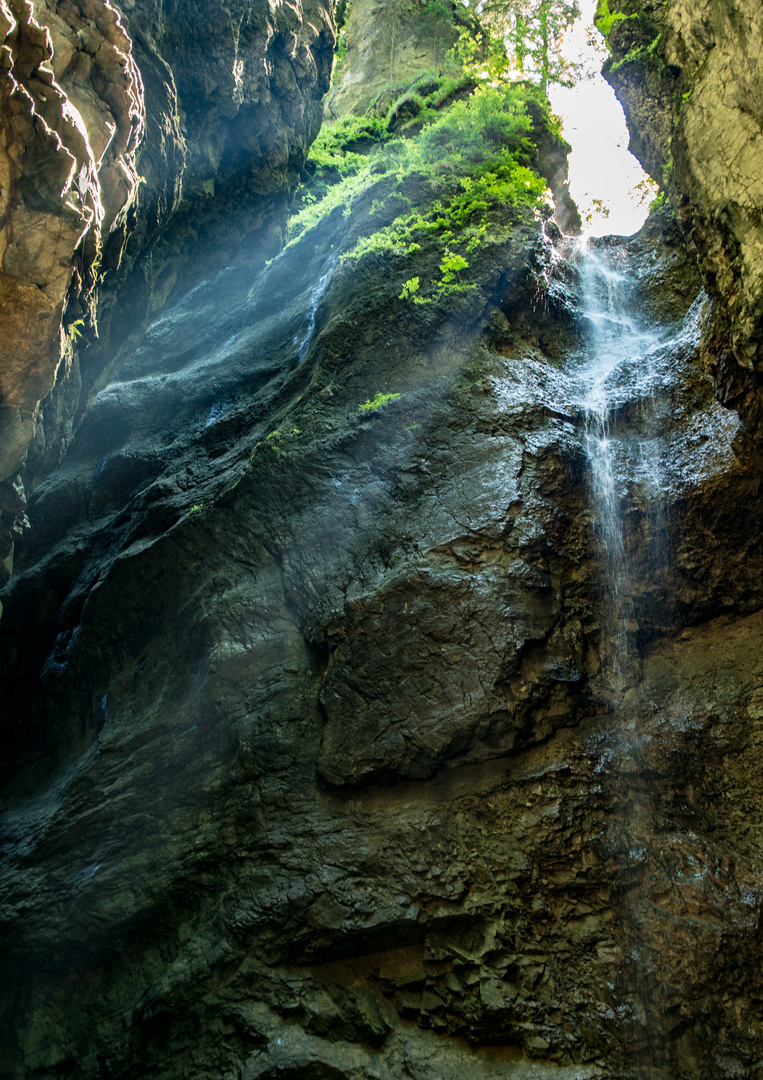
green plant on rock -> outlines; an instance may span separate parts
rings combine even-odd
[[[423,23],[424,33],[432,41],[432,66],[436,69],[438,65],[442,43],[445,36],[451,31],[453,26],[451,9],[446,0],[428,0],[423,11]]]
[[[84,325],[84,319],[81,318],[74,321],[69,325],[68,330],[69,339],[73,343],[77,342],[82,335],[82,329]]]
[[[469,265],[468,261],[458,254],[446,249],[445,256],[440,264],[440,270],[442,274],[441,282],[446,284],[451,282],[456,278],[460,284],[460,271],[467,269]]]
[[[615,72],[626,65],[637,63],[647,63],[655,65],[660,72],[665,66],[664,61],[657,50],[663,35],[655,27],[650,27],[653,36],[648,42],[634,47],[618,60],[612,64],[611,71]]]
[[[390,401],[397,399],[401,396],[400,393],[392,393],[384,394],[378,391],[373,399],[367,399],[365,403],[360,404],[358,407],[361,413],[367,413],[379,409]]]
[[[346,120],[322,131],[308,162],[313,172],[309,194],[290,223],[290,245],[301,242],[318,225],[341,230],[340,213],[355,223],[352,229],[336,233],[337,252],[342,260],[394,256],[411,260],[398,297],[412,304],[432,303],[448,295],[477,287],[471,279],[473,257],[483,246],[504,243],[516,226],[533,220],[546,197],[546,182],[536,171],[539,138],[560,141],[544,94],[532,84],[512,82],[507,76],[509,64],[499,39],[472,23],[461,35],[454,49],[462,68],[444,78],[425,72],[408,82],[389,111],[389,123],[377,115]]]
[[[428,185],[419,200],[422,208],[396,216],[392,222],[358,242],[350,254],[354,258],[385,251],[418,252],[427,238],[435,236],[444,247],[463,245],[466,252],[475,250],[492,232],[499,239],[498,219],[507,219],[507,211],[525,212],[534,210],[545,194],[545,181],[521,162],[529,160],[533,150],[530,134],[533,126],[526,105],[530,91],[525,87],[483,87],[466,101],[457,101],[444,116],[426,127],[414,142],[410,140],[389,146],[390,172],[402,189],[411,177]]]
[[[416,276],[404,282],[399,298],[400,299],[414,299],[420,288],[420,278]]]
[[[598,0],[596,11],[594,18],[594,23],[606,40],[614,27],[617,23],[631,17],[619,12],[611,12],[609,6],[608,0]]]
[[[331,187],[358,175],[368,164],[370,151],[392,138],[385,121],[377,117],[348,117],[331,126],[325,125],[314,143],[302,174],[302,182],[296,196],[296,204],[300,210],[297,219],[309,206],[322,202]],[[319,221],[325,207],[313,217]],[[312,221],[308,212],[303,219],[307,222]]]

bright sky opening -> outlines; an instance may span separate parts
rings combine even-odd
[[[649,202],[659,191],[627,148],[628,134],[623,110],[613,91],[599,72],[607,54],[602,35],[592,24],[597,0],[580,0],[581,16],[566,38],[564,57],[575,64],[575,84],[571,89],[553,84],[548,90],[554,112],[562,118],[564,136],[573,147],[569,159],[570,191],[581,213],[584,234],[594,236],[610,234],[630,235],[638,230],[646,219]]]

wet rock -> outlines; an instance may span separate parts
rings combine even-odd
[[[604,72],[622,100],[628,117],[632,150],[669,194],[681,226],[696,246],[708,290],[717,304],[705,336],[705,362],[713,373],[720,400],[739,411],[751,433],[761,435],[761,328],[763,285],[760,208],[763,201],[760,126],[763,115],[763,85],[760,78],[761,12],[756,0],[704,0],[700,3],[677,0],[659,6],[645,0],[624,5],[615,1],[610,8],[628,17],[614,24],[608,40],[613,55]]]
[[[653,221],[639,238],[603,240],[600,251],[634,282],[629,320],[654,332],[649,378],[641,355],[612,366],[607,387],[624,560],[629,568],[628,671],[613,678],[607,610],[613,581],[592,495],[580,374],[590,340],[578,248],[530,216],[471,256],[469,289],[420,306],[400,299],[411,265],[394,251],[339,258],[383,220],[369,215],[379,187],[347,218],[339,208],[265,267],[253,259],[210,271],[208,281],[172,295],[144,329],[145,307],[121,345],[114,320],[107,368],[84,376],[90,407],[57,441],[62,460],[27,494],[15,481],[0,493],[10,532],[27,512],[36,529],[18,546],[16,573],[3,590],[0,927],[5,979],[0,1004],[5,1071],[9,1077],[265,1078],[597,1080],[650,1072],[685,1080],[752,1075],[760,1058],[760,731],[763,708],[760,474],[735,414],[719,405],[699,354],[707,301],[679,233]],[[231,85],[225,62],[210,84],[219,123]],[[298,32],[294,7],[277,15],[283,38]],[[163,60],[150,75],[171,103]],[[440,253],[419,253],[426,273],[438,268]],[[148,19],[154,9],[136,0],[129,13]]]
[[[124,350],[58,470],[36,489],[30,512],[42,518],[4,595],[4,949],[16,994],[3,1005],[12,1070],[79,1075],[389,1076],[502,1076],[618,1076],[640,1052],[688,1080],[701,1060],[752,1062],[758,969],[748,898],[760,889],[753,855],[709,813],[732,773],[745,809],[758,798],[749,725],[756,723],[755,686],[761,588],[755,472],[733,455],[738,421],[719,406],[697,360],[700,300],[680,329],[681,297],[666,297],[666,282],[681,281],[679,249],[642,236],[620,252],[634,264],[647,318],[666,318],[652,434],[669,476],[662,512],[655,514],[638,446],[645,415],[638,375],[625,366],[617,375],[628,558],[641,568],[632,630],[644,675],[615,694],[602,674],[608,647],[602,628],[600,583],[605,561],[593,526],[582,438],[578,267],[533,224],[476,258],[470,303],[423,310],[399,300],[405,267],[377,255],[351,267],[334,257],[357,224],[337,214],[262,271],[229,268],[158,317],[137,347]],[[690,986],[689,939],[698,932],[704,947],[696,985]],[[672,572],[653,554],[669,535],[678,549]],[[718,995],[746,1003],[709,1022]],[[358,408],[378,392],[401,395],[368,412]],[[721,742],[744,714],[739,742]]]
[[[32,7],[7,0],[0,13],[7,69],[0,119],[5,135],[2,157],[4,213],[0,230],[0,396],[0,476],[8,477],[24,463],[31,483],[59,461],[110,357],[113,343],[140,329],[179,284],[188,289],[197,265],[209,270],[234,260],[237,252],[259,259],[274,254],[283,241],[288,204],[309,146],[318,130],[332,63],[333,25],[332,7],[311,1],[277,9],[243,0],[232,11],[200,2],[166,17],[151,0],[137,0],[119,10],[104,0],[68,0],[58,5],[36,0]],[[230,206],[236,206],[236,228],[230,228]]]
[[[64,378],[72,357],[68,338],[61,339],[61,324],[74,273],[75,251],[79,249],[76,292],[93,285],[92,268],[97,252],[109,236],[113,247],[118,232],[124,244],[124,222],[139,183],[135,155],[143,133],[144,101],[140,77],[131,52],[131,43],[114,9],[98,0],[87,0],[50,7],[45,2],[30,6],[9,1],[0,7],[0,31],[3,35],[5,75],[0,103],[0,120],[4,133],[2,157],[3,213],[0,228],[0,397],[0,476],[4,479],[18,468],[41,420],[38,405],[59,378]]]

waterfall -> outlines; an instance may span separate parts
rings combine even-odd
[[[609,781],[621,810],[615,843],[621,864],[622,915],[631,945],[620,1013],[627,1022],[629,1053],[636,1076],[651,1076],[660,1054],[652,1044],[651,1010],[656,1006],[653,952],[639,906],[640,888],[649,859],[644,838],[649,831],[650,793],[641,762],[638,710],[640,659],[634,645],[637,623],[637,596],[646,579],[665,558],[663,495],[665,481],[660,440],[669,407],[660,360],[668,360],[673,343],[660,329],[646,324],[639,316],[637,287],[628,274],[626,250],[607,241],[596,243],[579,246],[576,257],[580,276],[585,349],[579,372],[579,402],[583,417],[583,445],[587,466],[591,511],[601,567],[599,587],[600,661],[598,684],[613,716]],[[628,518],[634,508],[636,490],[644,513],[640,525],[657,536],[656,552],[641,542],[637,561]],[[629,689],[631,710],[621,715],[618,707]]]
[[[660,490],[659,459],[652,445],[650,426],[657,416],[651,407],[652,385],[660,379],[654,359],[663,334],[637,320],[635,295],[624,264],[625,250],[589,243],[579,247],[577,257],[581,283],[581,306],[585,324],[585,355],[579,374],[580,402],[585,418],[584,445],[589,474],[591,509],[601,552],[602,567],[601,632],[601,656],[604,681],[616,695],[624,691],[634,659],[629,643],[637,627],[633,599],[635,569],[627,556],[624,513],[629,481],[636,479],[648,486],[658,503]]]

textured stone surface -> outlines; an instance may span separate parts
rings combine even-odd
[[[614,1],[610,7],[631,17],[616,23],[608,40],[614,56],[607,74],[622,100],[630,123],[632,150],[669,193],[683,226],[697,248],[709,289],[718,306],[706,337],[706,361],[714,374],[721,399],[739,410],[749,428],[760,434],[763,396],[759,380],[763,366],[763,228],[760,215],[763,202],[763,12],[757,0],[672,0],[664,5],[645,0]]]
[[[5,767],[3,946],[14,994],[3,1002],[8,1075],[388,1078],[621,1076],[640,1054],[675,1077],[732,1076],[759,1055],[757,939],[750,934],[758,911],[756,731],[760,628],[761,578],[757,475],[736,458],[737,418],[719,407],[699,366],[697,318],[663,353],[663,408],[673,417],[660,438],[671,479],[658,517],[639,478],[638,391],[625,380],[619,426],[627,451],[628,558],[643,570],[635,600],[644,673],[619,706],[601,671],[600,556],[591,521],[574,371],[579,351],[576,270],[549,247],[537,225],[476,256],[477,291],[464,302],[421,309],[398,300],[406,265],[378,255],[354,265],[335,261],[358,223],[337,213],[260,273],[233,266],[161,315],[136,347],[123,349],[59,470],[38,487],[31,513],[39,521],[4,597]],[[619,252],[638,279],[644,316],[677,327],[698,283],[677,237],[653,231]],[[720,811],[730,783],[750,825],[744,839]],[[672,571],[654,559],[654,543],[671,534],[677,551]],[[357,406],[380,390],[402,396],[366,415]]]
[[[6,0],[0,10],[6,73],[2,86],[0,176],[3,202],[0,229],[0,477],[15,476],[32,442],[25,481],[33,481],[60,459],[116,341],[135,331],[165,303],[180,278],[186,287],[216,266],[238,258],[260,259],[278,249],[284,238],[288,202],[321,116],[321,100],[328,88],[334,39],[332,5],[316,0],[290,5],[241,0],[231,8],[202,3],[184,5],[170,18],[149,0],[125,4],[120,12],[106,0],[24,3]],[[4,544],[18,524],[5,514],[0,523]]]
[[[345,22],[342,30],[343,57],[338,63],[331,92],[326,103],[327,120],[351,114],[362,116],[371,106],[383,116],[389,110],[405,85],[425,72],[436,73],[443,69],[448,51],[453,45],[458,33],[452,24],[441,17],[428,20],[425,15],[426,3],[421,0],[387,4],[380,0],[353,0],[346,8]],[[455,12],[465,26],[469,24],[468,16],[456,7]]]
[[[382,176],[345,217],[342,206],[268,265],[236,258],[192,289],[146,283],[139,302],[105,322],[102,363],[83,392],[93,400],[27,502],[20,480],[0,485],[0,508],[33,524],[2,597],[0,671],[3,681],[0,918],[2,1075],[62,1080],[401,1080],[585,1080],[754,1078],[763,1052],[760,957],[763,655],[760,473],[736,413],[719,405],[699,354],[707,303],[693,259],[666,214],[633,239],[598,242],[633,283],[635,323],[660,328],[647,389],[640,363],[624,363],[610,376],[625,559],[633,587],[629,671],[613,679],[606,615],[610,582],[591,498],[579,373],[586,337],[576,248],[536,220],[471,255],[472,291],[419,307],[399,299],[410,262],[390,252],[345,262],[337,256],[378,224]],[[174,127],[157,125],[166,134],[149,189],[173,203]],[[163,60],[136,28],[147,82],[175,109]],[[157,281],[190,239],[180,209],[173,257],[168,236]],[[229,39],[209,98],[229,92]],[[436,245],[416,257],[431,278],[442,256]],[[358,407],[378,393],[400,395],[374,411]],[[156,12],[135,0],[133,28]],[[151,295],[173,298],[151,317]]]
[[[118,257],[125,240],[126,213],[134,198],[138,180],[135,159],[144,124],[142,83],[131,53],[131,43],[114,8],[100,0],[80,0],[54,5],[3,0],[0,10],[3,68],[0,86],[0,199],[0,479],[6,480],[17,471],[41,421],[40,404],[58,379],[64,381],[72,361],[72,339],[60,328],[68,296],[81,296],[85,302],[93,287],[93,268],[107,240]],[[0,539],[4,577],[11,571],[13,539],[25,522],[5,509],[0,516]]]

